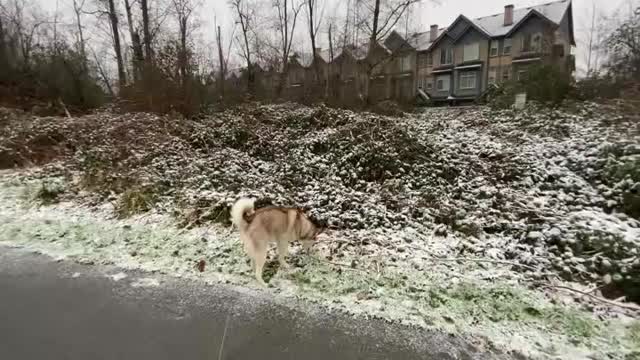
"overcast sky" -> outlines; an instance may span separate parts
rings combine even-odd
[[[442,27],[448,25],[461,13],[468,17],[473,18],[490,15],[502,12],[506,4],[513,4],[518,8],[541,4],[550,0],[440,0],[434,1],[424,0],[413,12],[414,26],[426,32],[431,24],[437,24]],[[579,68],[585,63],[586,55],[586,46],[591,20],[590,16],[592,7],[595,2],[599,13],[610,14],[621,8],[628,8],[630,3],[640,6],[640,0],[573,0],[575,29],[577,40],[576,55]],[[197,14],[201,25],[200,32],[206,43],[213,47],[213,18],[215,13],[218,23],[224,28],[223,32],[229,33],[233,23],[233,17],[227,0],[200,0],[203,5],[202,11]],[[348,0],[325,0],[326,5],[324,12],[325,18],[339,15]],[[33,0],[41,3],[45,9],[51,10],[55,9],[56,0]],[[303,40],[307,33],[302,21],[297,30],[299,40]],[[58,0],[60,9],[71,9],[72,0]],[[311,51],[304,46],[311,47],[306,41],[298,41],[297,46],[303,48],[298,50]],[[320,46],[325,46],[326,35],[320,34]],[[211,54],[215,53],[212,48]]]

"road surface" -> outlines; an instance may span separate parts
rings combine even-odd
[[[68,261],[58,261],[20,249],[0,247],[0,359],[15,360],[133,359],[138,360],[186,359],[404,359],[485,359],[508,358],[482,351],[454,336],[390,324],[381,320],[358,319],[341,313],[332,313],[313,305],[274,299],[265,292],[222,285],[207,285],[203,282],[141,272],[125,272],[114,267],[81,265]]]

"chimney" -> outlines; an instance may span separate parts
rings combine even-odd
[[[504,17],[504,26],[508,26],[513,25],[513,21],[514,15],[513,16],[514,10],[514,5],[510,4],[505,6]]]
[[[431,24],[430,31],[430,40],[431,42],[435,41],[438,36],[438,25],[436,24],[432,25]]]

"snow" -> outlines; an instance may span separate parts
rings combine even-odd
[[[126,278],[127,276],[128,275],[123,272],[117,272],[119,273],[108,275],[107,276],[107,277],[116,282],[117,282]]]
[[[131,283],[131,286],[136,287],[156,287],[160,286],[160,281],[156,279],[152,278],[140,278],[135,280],[135,281]]]
[[[285,104],[225,112],[199,122],[183,120],[187,130],[175,128],[171,120],[136,113],[134,123],[123,115],[89,115],[86,133],[97,134],[91,149],[80,147],[85,139],[69,126],[67,130],[78,150],[58,163],[0,175],[0,241],[85,263],[98,263],[257,288],[235,232],[223,223],[211,222],[211,209],[225,208],[241,195],[269,199],[273,204],[302,206],[333,225],[307,256],[296,243],[292,248],[289,271],[276,271],[266,292],[282,298],[300,298],[337,311],[462,333],[476,339],[487,339],[503,348],[541,357],[578,358],[624,354],[632,346],[625,342],[623,319],[636,315],[600,304],[585,297],[577,298],[531,286],[535,281],[544,280],[586,291],[608,282],[632,281],[640,266],[632,261],[637,255],[640,223],[622,208],[623,196],[639,184],[619,170],[633,157],[638,141],[637,125],[627,124],[615,113],[587,103],[576,112],[530,109],[521,112],[495,112],[482,107],[427,110],[398,119],[325,108],[308,108]],[[122,190],[74,192],[83,178],[65,177],[66,172],[82,175],[84,161],[91,156],[112,156],[118,128],[130,128],[132,154],[111,175],[115,180],[140,179],[145,184],[161,183],[167,187],[151,211],[121,220],[114,212]],[[61,202],[50,206],[25,206],[22,194],[29,188],[38,188],[42,182],[59,182],[68,188]],[[575,311],[581,320],[595,322],[599,330],[586,341],[567,335],[567,321]],[[508,305],[499,289],[506,288],[517,308],[496,312],[520,314],[517,319],[492,320],[495,306]],[[521,305],[555,316],[525,317],[519,311]],[[151,280],[135,280],[132,286],[162,286]],[[180,215],[192,212],[197,215],[184,222]],[[195,266],[202,259],[206,265],[202,273]],[[236,136],[248,136],[246,143],[237,143]],[[171,130],[158,131],[156,121]],[[602,126],[615,120],[620,126]],[[40,124],[28,130],[35,135]]]

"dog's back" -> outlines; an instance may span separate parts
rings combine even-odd
[[[293,241],[297,239],[300,234],[300,229],[306,226],[307,219],[301,211],[293,208],[271,207],[267,207],[256,210],[252,215],[248,216],[247,220],[249,224],[246,231],[249,236],[254,239],[261,239],[275,241],[281,240],[286,241]]]

